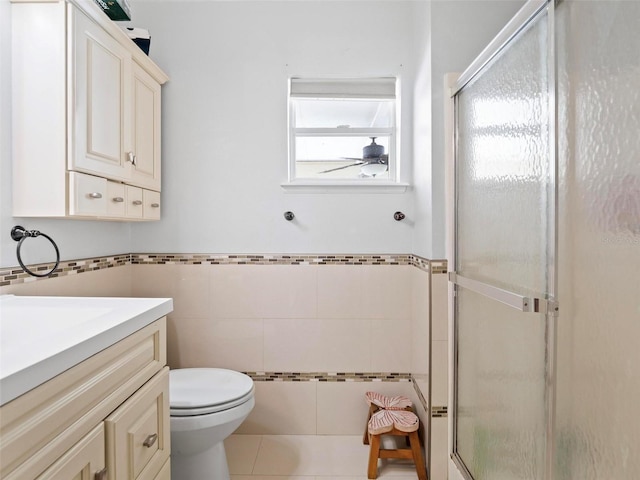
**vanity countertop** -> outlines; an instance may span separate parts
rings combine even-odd
[[[59,297],[2,295],[0,299],[0,405],[7,403],[142,328],[172,311],[173,303],[171,298]]]

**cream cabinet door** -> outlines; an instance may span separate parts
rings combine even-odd
[[[72,123],[70,145],[74,145],[73,154],[69,156],[69,169],[89,173],[94,173],[110,178],[125,180],[129,177],[133,156],[131,141],[131,54],[99,26],[75,8],[69,6],[69,13],[73,27],[73,81],[69,82],[68,96],[72,99],[70,116]]]
[[[105,420],[107,444],[107,462],[110,480],[152,480],[158,475],[169,458],[170,452],[169,382],[169,369],[165,367]]]
[[[130,182],[135,185],[160,192],[161,146],[161,85],[156,81],[134,61],[132,65],[133,79],[133,95],[132,108],[133,112],[132,125],[133,148],[134,160],[132,167]]]
[[[76,444],[35,480],[97,480],[101,478],[106,479],[105,466],[105,436],[103,423],[101,423]]]

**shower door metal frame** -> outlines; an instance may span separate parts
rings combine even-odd
[[[469,289],[523,312],[540,312],[546,314],[545,339],[545,457],[544,480],[552,480],[555,436],[555,386],[557,318],[560,309],[557,300],[557,258],[558,244],[557,233],[558,201],[557,122],[558,118],[556,95],[557,89],[555,23],[555,5],[563,0],[529,0],[460,76],[449,84],[449,99],[446,107],[452,123],[449,127],[450,138],[448,147],[453,166],[452,177],[449,182],[452,193],[452,211],[449,217],[451,222],[449,248],[449,260],[453,270],[457,267],[458,235],[458,183],[458,138],[457,131],[458,113],[457,94],[483,70],[517,35],[546,10],[548,26],[547,53],[548,91],[549,174],[547,188],[547,270],[548,294],[537,298],[525,297],[476,280],[462,277],[454,271],[449,272],[450,290],[450,336],[452,343],[450,363],[451,385],[449,397],[450,411],[449,432],[449,447],[450,463],[448,468],[451,480],[474,480],[457,451],[457,408],[458,331],[456,294],[458,286]]]

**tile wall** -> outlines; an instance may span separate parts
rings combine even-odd
[[[133,255],[123,264],[121,256],[64,263],[56,278],[32,281],[11,268],[0,273],[0,294],[48,295],[173,297],[175,310],[168,316],[168,357],[171,368],[199,366],[229,368],[249,373],[256,382],[256,407],[237,433],[249,434],[362,434],[368,409],[363,394],[372,389],[388,395],[404,394],[413,400],[431,444],[431,480],[446,479],[447,451],[447,296],[446,262],[430,262],[415,256],[277,256]],[[430,387],[433,408],[429,419],[427,402]]]

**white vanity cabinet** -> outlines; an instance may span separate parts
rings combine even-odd
[[[166,319],[163,317],[0,407],[0,478],[7,480],[27,480],[31,479],[72,480],[165,480],[170,478],[169,373],[166,364]]]
[[[147,220],[159,218],[159,202],[152,214],[130,215],[110,203],[106,193],[107,184],[85,179],[81,175],[134,187],[157,193],[161,191],[161,86],[169,79],[92,0],[12,0],[12,97],[14,153],[13,174],[14,216],[101,218],[121,220]],[[93,184],[95,190],[85,191],[77,183]]]

